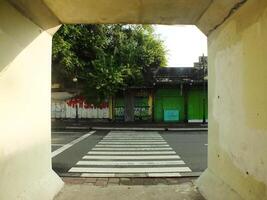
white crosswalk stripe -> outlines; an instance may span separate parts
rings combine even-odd
[[[116,173],[140,173],[138,172],[145,173],[154,172],[158,173],[171,172],[190,172],[191,170],[187,167],[146,167],[138,168],[134,167],[124,168],[112,168],[90,167],[74,167],[69,170],[69,172],[71,172],[88,173],[92,172],[107,173],[105,172]]]
[[[118,174],[120,173],[83,173],[82,172],[81,177],[89,178],[96,177],[103,177],[108,178],[117,177],[163,177],[162,175],[163,173],[137,173],[139,174],[124,173]],[[164,173],[164,178],[165,177],[181,177],[181,173]]]
[[[185,164],[184,161],[178,160],[174,160],[176,161],[80,161],[76,164],[79,165],[105,165],[103,166],[108,165],[124,166],[141,165],[149,165],[153,166],[162,165],[181,165]]]
[[[79,173],[81,177],[179,177],[183,173],[191,172],[191,170],[174,150],[169,145],[158,132],[147,132],[125,131],[111,131],[91,150],[81,160],[77,162],[75,166],[68,171],[74,173]]]
[[[95,154],[110,155],[114,155],[112,154],[117,155],[156,155],[154,154],[159,155],[163,154],[167,155],[176,154],[176,152],[174,151],[136,151],[132,152],[120,151],[121,152],[117,151],[115,152],[107,151],[91,151],[87,153],[90,154]]]
[[[105,137],[102,139],[106,140],[113,139],[117,139],[128,140],[126,139],[131,140],[136,140],[134,139],[139,140],[165,140],[160,136],[161,137],[151,136],[144,136],[146,137],[140,136],[115,136],[113,137]]]
[[[135,142],[164,142],[164,140],[162,139],[153,140],[143,139],[103,139],[102,142],[130,142],[128,141]]]
[[[133,145],[121,145],[105,144],[103,145],[99,144],[101,145],[97,145],[94,147],[171,147],[167,144],[149,144]]]
[[[132,150],[136,151],[155,150],[172,150],[172,148],[168,147],[151,147],[143,148],[139,147],[135,148],[110,148],[106,147],[104,148],[98,147],[100,148],[94,148],[92,149],[96,151],[99,150],[109,150],[116,151],[120,150],[118,151],[125,150],[125,151]]]
[[[115,141],[109,142],[101,142],[103,141],[99,142],[99,144],[168,144],[165,142],[152,142],[146,141],[142,142],[144,141],[138,142],[140,141],[136,142],[119,142]]]
[[[88,159],[89,160],[163,160],[180,159],[180,156],[176,155],[165,155],[163,156],[159,155],[153,156],[149,155],[141,156],[123,156],[119,155],[119,156],[114,155],[110,156],[103,156],[93,155],[89,156],[87,155],[83,157],[84,160]]]

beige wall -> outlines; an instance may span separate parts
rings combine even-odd
[[[50,94],[51,42],[52,36],[42,30],[20,14],[12,7],[4,1],[0,1],[0,107],[0,200],[7,200],[19,199],[28,200],[47,200],[52,199],[62,186],[62,182],[57,175],[53,172],[51,167],[50,126]]]
[[[224,200],[239,199],[254,200],[267,199],[267,0],[255,0],[248,2],[220,27],[209,36],[209,148],[208,169],[199,181],[199,186],[201,190],[208,199],[216,200],[219,199]]]

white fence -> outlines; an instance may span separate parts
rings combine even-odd
[[[103,103],[98,106],[94,106],[93,104],[87,104],[83,98],[81,97],[73,97],[73,98],[66,100],[56,100],[52,99],[51,108],[51,117],[54,118],[59,118],[63,119],[68,118],[76,118],[76,109],[78,113],[78,118],[82,118],[86,119],[90,118],[99,119],[105,119],[109,118],[109,109],[108,102]]]

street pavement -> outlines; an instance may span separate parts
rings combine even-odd
[[[119,131],[99,130],[95,131],[77,130],[58,130],[52,132],[52,160],[53,168],[60,176],[89,177],[168,177],[191,176],[197,176],[207,168],[207,131]]]

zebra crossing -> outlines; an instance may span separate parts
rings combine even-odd
[[[183,173],[189,173],[191,170],[174,150],[169,145],[159,133],[155,131],[151,132],[123,131],[110,131],[102,140],[79,161],[77,162],[75,166],[68,171],[72,173],[77,173],[82,177],[178,177],[183,175]]]

